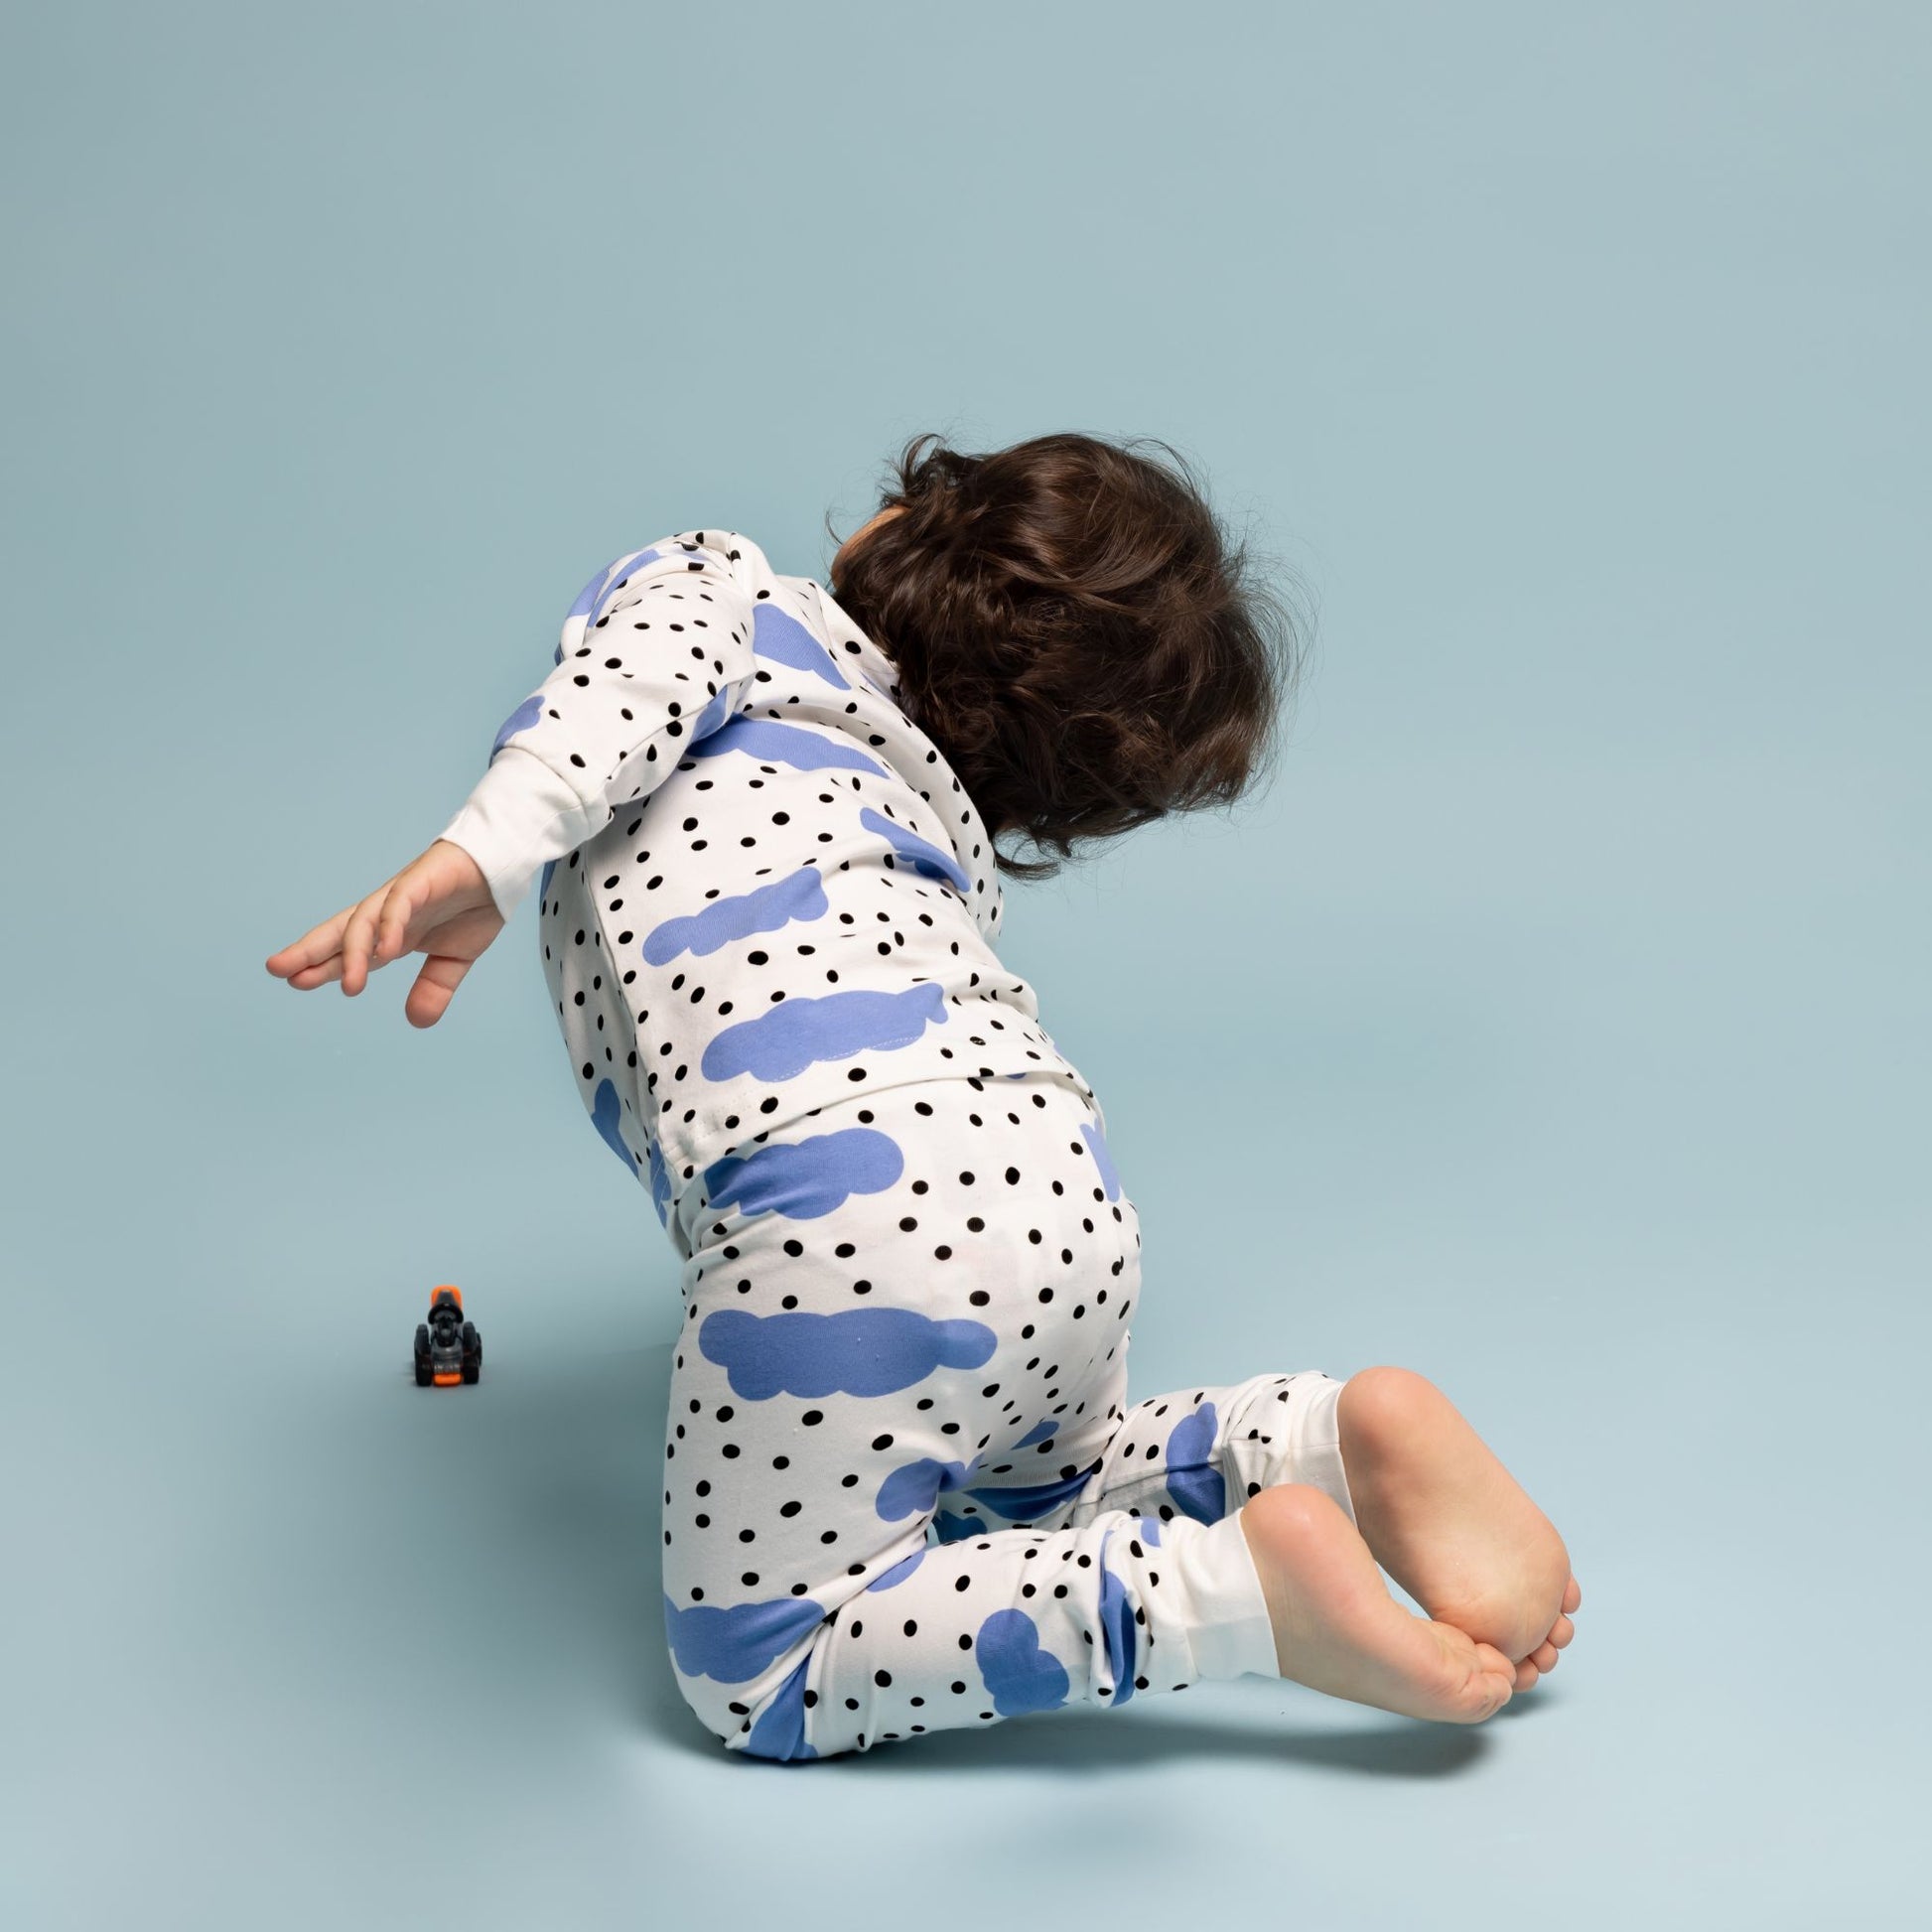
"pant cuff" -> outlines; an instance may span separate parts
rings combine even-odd
[[[1288,1407],[1293,1480],[1312,1485],[1332,1497],[1355,1525],[1356,1516],[1339,1448],[1338,1399],[1345,1381],[1311,1373],[1295,1378]]]
[[[1194,1526],[1198,1531],[1185,1545],[1190,1619],[1188,1634],[1195,1676],[1203,1679],[1228,1680],[1246,1674],[1279,1676],[1274,1633],[1263,1587],[1236,1511],[1211,1524]]]

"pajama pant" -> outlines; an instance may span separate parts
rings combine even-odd
[[[665,1449],[663,1584],[667,1635],[682,1695],[729,1749],[796,1761],[1080,1704],[1110,1708],[1206,1679],[1277,1674],[1274,1634],[1236,1511],[1265,1484],[1310,1482],[1352,1512],[1336,1444],[1337,1380],[1316,1372],[1267,1375],[1126,1403],[1126,1352],[1139,1287],[1140,1228],[1088,1100],[1061,1076],[912,1081],[828,1105],[772,1138],[790,1147],[781,1173],[748,1148],[699,1172]]]

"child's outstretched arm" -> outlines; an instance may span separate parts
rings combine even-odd
[[[748,696],[756,676],[754,599],[732,572],[732,533],[713,531],[666,537],[608,566],[587,584],[566,618],[553,671],[499,728],[485,774],[442,835],[478,860],[502,917],[510,917],[541,866],[572,853],[599,833],[620,809],[647,797],[693,743],[722,726]]]
[[[340,979],[345,995],[360,993],[372,969],[419,948],[429,955],[404,1007],[411,1024],[426,1028],[440,1018],[470,965],[500,931],[541,868],[564,857],[600,832],[621,808],[646,798],[691,745],[722,726],[743,705],[757,680],[755,600],[732,572],[732,533],[714,531],[669,537],[617,560],[587,583],[565,621],[553,671],[500,727],[487,768],[464,806],[429,849],[378,889],[266,960],[268,970],[303,991]]]

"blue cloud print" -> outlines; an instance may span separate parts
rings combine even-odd
[[[928,1024],[943,1025],[947,1021],[942,990],[936,983],[923,982],[897,993],[862,989],[816,997],[796,997],[784,1000],[756,1019],[726,1027],[707,1043],[700,1062],[705,1077],[717,1082],[748,1074],[769,1083],[794,1077],[814,1062],[846,1059],[867,1050],[893,1051],[918,1041]]]
[[[740,697],[748,695],[753,687],[749,681],[738,685],[726,684],[717,691],[703,710],[691,721],[687,749],[700,741],[708,740],[716,735],[733,715]]]
[[[970,882],[954,857],[868,806],[861,809],[860,822],[864,828],[886,838],[897,854],[907,859],[914,871],[924,877],[949,883],[964,897],[970,893]]]
[[[618,570],[622,567],[626,577],[648,563],[658,560],[660,553],[652,547],[626,559],[621,559],[601,569],[588,580],[568,611],[565,621],[566,630],[573,621],[581,618],[589,621]],[[561,637],[555,648],[554,661],[560,665],[564,658],[564,645]]]
[[[968,1476],[968,1464],[923,1457],[893,1470],[881,1484],[876,1500],[877,1514],[887,1521],[897,1521],[914,1514],[931,1512],[941,1491],[962,1488]]]
[[[1110,1200],[1118,1198],[1121,1190],[1119,1174],[1111,1158],[1103,1135],[1097,1126],[1083,1122],[1079,1129],[1099,1170],[1106,1197]]]
[[[619,588],[638,570],[660,559],[664,553],[653,547],[616,561],[598,572],[588,581],[568,612],[566,621],[581,617],[588,621],[595,617],[607,591]]]
[[[804,1696],[810,1661],[809,1654],[786,1678],[754,1725],[743,1746],[748,1754],[780,1761],[813,1759],[819,1754],[804,1738]]]
[[[535,725],[541,717],[544,707],[544,695],[539,693],[526,698],[501,725],[491,746],[491,757],[506,744],[510,738]]]
[[[884,767],[850,744],[811,728],[739,715],[707,738],[702,746],[692,745],[690,756],[703,759],[740,751],[761,762],[804,769],[850,768],[885,777]]]
[[[671,917],[649,930],[642,943],[642,957],[652,965],[663,965],[686,951],[706,957],[728,944],[755,934],[777,930],[792,920],[813,920],[830,912],[819,869],[808,865],[783,878],[739,896],[719,899],[694,914]]]
[[[1029,1614],[1015,1607],[995,1611],[980,1626],[975,1642],[980,1674],[993,1699],[995,1710],[1002,1718],[1056,1709],[1065,1704],[1070,1682],[1064,1666],[1040,1642],[1036,1625]]]
[[[1104,1635],[1109,1671],[1114,1687],[1110,1702],[1115,1709],[1131,1700],[1135,1690],[1137,1643],[1134,1610],[1120,1577],[1106,1566],[1107,1548],[1112,1539],[1111,1532],[1103,1541],[1100,1559],[1100,1592],[1099,1615]]]
[[[821,1135],[797,1143],[773,1144],[745,1157],[726,1156],[705,1170],[705,1184],[712,1211],[735,1205],[746,1215],[771,1211],[797,1219],[818,1218],[836,1209],[851,1195],[880,1192],[892,1186],[903,1173],[903,1158],[897,1143],[878,1129],[858,1127]]]
[[[672,1189],[669,1173],[658,1145],[653,1143],[649,1150],[649,1189],[654,1208],[662,1226],[668,1227],[669,1211]]]
[[[1165,1484],[1178,1507],[1188,1516],[1204,1523],[1216,1523],[1227,1513],[1224,1477],[1211,1464],[1216,1427],[1216,1411],[1212,1402],[1204,1402],[1193,1413],[1177,1422],[1171,1433],[1166,1448]]]
[[[923,1561],[926,1553],[922,1546],[892,1566],[866,1587],[869,1592],[890,1589],[908,1579]]]
[[[699,1325],[699,1348],[706,1359],[727,1369],[733,1392],[744,1400],[765,1400],[780,1394],[816,1398],[838,1393],[874,1397],[915,1386],[938,1368],[980,1368],[998,1345],[993,1329],[968,1319],[933,1319],[913,1310],[879,1307],[827,1314],[792,1311],[764,1316],[737,1309],[716,1310]]]
[[[599,1084],[593,1097],[592,1124],[633,1176],[646,1180],[654,1209],[661,1225],[667,1227],[672,1189],[669,1173],[657,1144],[649,1143],[646,1161],[640,1161],[623,1140],[621,1129],[621,1105],[615,1083],[607,1075]]]
[[[637,1158],[623,1140],[621,1129],[621,1105],[613,1079],[607,1077],[601,1080],[594,1094],[592,1113],[593,1125],[634,1176],[638,1167]]]
[[[797,1641],[824,1621],[825,1611],[813,1598],[789,1596],[732,1606],[697,1604],[679,1607],[666,1591],[664,1598],[667,1637],[677,1668],[689,1677],[707,1676],[724,1683],[742,1683],[759,1675]]]
[[[850,690],[850,684],[839,671],[829,652],[805,625],[768,600],[756,608],[754,647],[756,653],[819,677],[840,690]]]

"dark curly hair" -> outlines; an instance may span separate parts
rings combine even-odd
[[[1055,857],[1023,862],[994,848],[998,870],[1022,880],[1054,876],[1076,840],[1102,840],[1178,811],[1232,803],[1273,757],[1283,711],[1303,668],[1301,633],[1288,602],[1257,576],[1247,545],[1228,541],[1182,457],[1157,438],[1110,441],[1073,432],[1042,435],[986,455],[961,454],[931,431],[912,438],[890,466],[881,521],[836,564],[832,596],[896,666],[899,705],[949,761],[995,838],[1014,832]]]

